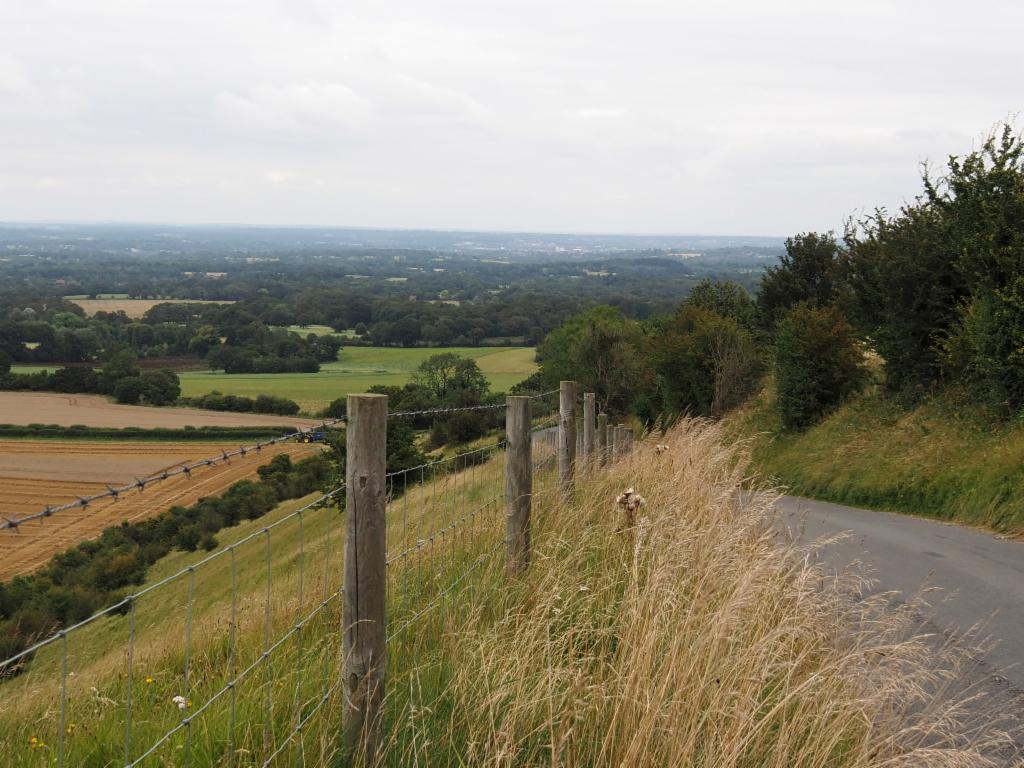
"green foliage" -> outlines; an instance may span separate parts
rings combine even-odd
[[[948,160],[946,175],[936,183],[925,174],[923,195],[893,218],[880,211],[849,229],[844,257],[848,301],[853,319],[884,358],[888,388],[921,392],[955,379],[973,385],[981,395],[1014,410],[1024,404],[1024,365],[1019,361],[1022,287],[1018,277],[1024,270],[1024,155],[1019,137],[1007,126],[987,138],[979,150]]]
[[[319,415],[323,418],[328,419],[339,419],[347,416],[347,397],[339,397],[329,403],[327,407],[322,410]]]
[[[767,268],[762,276],[757,296],[757,304],[762,325],[769,330],[779,321],[789,308],[799,303],[808,303],[815,306],[826,306],[834,302],[837,294],[838,270],[838,246],[832,233],[823,234],[808,232],[786,239],[785,252],[778,265]]]
[[[540,345],[537,352],[544,378],[553,386],[562,380],[575,380],[586,392],[595,392],[600,410],[616,415],[626,414],[638,394],[653,387],[653,371],[644,352],[644,334],[639,323],[624,317],[620,311],[611,307],[596,307],[574,317],[548,335]]]
[[[430,392],[437,401],[444,402],[464,392],[481,398],[488,390],[489,386],[486,378],[475,360],[465,358],[450,352],[446,352],[434,355],[422,362],[413,374],[412,381]]]
[[[71,439],[96,439],[120,441],[225,441],[259,440],[281,436],[281,426],[224,427],[214,426],[174,428],[117,428],[36,424],[20,425],[0,424],[0,438],[53,438],[62,440]]]
[[[739,326],[749,331],[753,331],[757,323],[758,304],[745,288],[737,283],[728,281],[714,281],[710,278],[706,278],[691,290],[683,304],[695,307],[735,321]]]
[[[794,430],[804,429],[816,423],[862,387],[866,379],[863,354],[853,328],[835,307],[816,308],[802,303],[788,311],[776,326],[775,337],[774,366],[778,405],[784,428]]]
[[[233,395],[224,395],[217,391],[199,397],[183,398],[177,399],[180,404],[209,410],[233,412],[273,414],[278,415],[293,415],[298,413],[300,409],[298,404],[289,399],[271,395],[259,395],[255,398]]]
[[[683,413],[719,417],[740,403],[754,388],[763,366],[751,335],[734,320],[685,303],[671,318],[659,324],[649,338],[647,343],[663,396],[663,410],[673,414]]]
[[[891,391],[921,390],[931,386],[940,376],[942,364],[937,341],[948,333],[956,319],[956,307],[965,296],[965,288],[960,280],[946,226],[936,209],[927,203],[904,207],[899,216],[890,218],[882,211],[860,222],[860,232],[847,232],[844,259],[844,271],[849,288],[846,299],[849,315],[884,360],[887,386]]]
[[[118,382],[122,380],[139,377],[141,373],[136,356],[132,352],[125,350],[114,352],[107,362],[103,365],[99,380],[100,392],[113,394]]]
[[[954,376],[980,389],[985,398],[1012,411],[1024,405],[1024,276],[1018,275],[1007,285],[976,297],[960,308],[958,325],[944,346],[944,361],[947,368]]]
[[[118,403],[135,405],[140,402],[146,390],[146,386],[141,376],[129,376],[119,379],[113,386],[113,395]]]
[[[142,381],[144,399],[150,404],[156,406],[170,405],[176,401],[180,395],[181,389],[178,377],[173,371],[166,369],[144,371],[140,377]]]

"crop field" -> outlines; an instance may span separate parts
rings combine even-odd
[[[73,297],[66,297],[70,301],[84,309],[87,315],[91,316],[100,311],[111,312],[124,311],[127,316],[134,319],[142,318],[146,312],[154,306],[164,303],[174,303],[183,304],[187,303],[204,304],[208,303],[221,304],[233,303],[228,301],[218,301],[175,299],[151,299],[103,298],[90,299]]]
[[[95,427],[181,428],[187,426],[280,426],[282,433],[313,424],[309,419],[245,413],[218,412],[189,408],[175,408],[122,405],[108,400],[104,396],[92,395],[25,392],[0,392],[0,424],[28,425],[35,424],[81,425]]]
[[[185,463],[198,461],[238,446],[215,443],[119,443],[115,442],[0,440],[0,516],[19,517],[39,511],[48,505],[58,505],[120,485]],[[181,475],[154,484],[142,491],[125,493],[116,501],[106,499],[94,502],[83,510],[67,510],[48,519],[21,524],[16,532],[0,531],[0,580],[31,571],[47,562],[53,555],[77,543],[96,537],[108,526],[145,519],[176,505],[191,505],[203,497],[219,495],[237,481],[255,476],[257,468],[281,452],[297,458],[319,449],[315,446],[288,443],[266,447],[260,454],[194,470],[191,479]]]
[[[295,400],[306,411],[313,412],[322,408],[335,399],[350,393],[364,392],[372,385],[402,385],[409,381],[414,369],[433,354],[451,352],[476,360],[495,391],[505,391],[538,370],[534,361],[535,349],[528,347],[509,347],[409,348],[352,347],[341,350],[338,362],[323,364],[318,374],[224,374],[220,372],[194,371],[180,373],[183,396],[198,396],[217,390],[224,394],[251,396],[262,394],[282,396]]]

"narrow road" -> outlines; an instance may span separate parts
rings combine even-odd
[[[923,585],[940,587],[945,592],[928,601],[935,610],[929,620],[944,631],[964,631],[979,622],[985,622],[984,633],[999,642],[980,661],[988,674],[1005,679],[1018,695],[1024,688],[1024,542],[1004,539],[985,532],[904,515],[865,510],[801,498],[783,497],[779,502],[780,522],[795,536],[807,541],[846,531],[851,536],[827,547],[822,555],[825,566],[838,570],[857,560],[865,562],[882,591],[895,590],[911,596]]]

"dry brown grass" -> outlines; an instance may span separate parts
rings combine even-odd
[[[771,495],[738,494],[745,461],[722,444],[718,427],[690,421],[657,441],[670,447],[659,454],[652,440],[607,474],[588,480],[573,503],[549,497],[535,507],[536,548],[533,566],[521,582],[509,589],[494,571],[493,591],[467,619],[451,614],[431,659],[397,678],[392,702],[396,724],[385,761],[391,765],[558,766],[807,766],[956,766],[1000,764],[1010,741],[994,716],[982,715],[983,701],[949,694],[962,666],[963,652],[918,633],[917,604],[893,609],[887,595],[864,599],[860,580],[828,578],[814,563],[813,550],[778,540],[772,528]],[[634,529],[620,534],[616,495],[631,485],[647,499]]]

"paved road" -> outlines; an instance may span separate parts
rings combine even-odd
[[[784,497],[778,504],[783,523],[796,533],[804,523],[804,541],[848,530],[852,536],[828,547],[824,559],[828,566],[839,569],[858,559],[868,564],[878,582],[878,588],[912,594],[925,583],[942,588],[949,594],[929,600],[934,608],[933,623],[943,630],[965,630],[980,621],[986,622],[986,633],[999,642],[983,659],[990,673],[1005,677],[1014,688],[1024,692],[1024,542],[1004,539],[976,530],[898,514],[864,510],[800,498]]]

